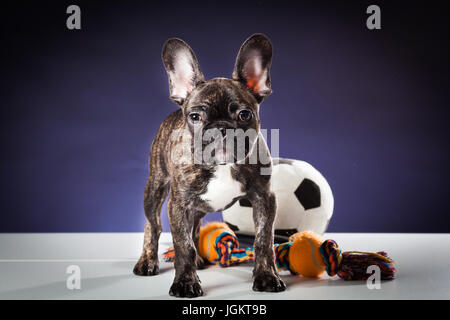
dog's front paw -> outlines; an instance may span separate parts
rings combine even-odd
[[[177,280],[179,281],[174,281],[174,282],[171,287],[169,293],[171,296],[180,297],[185,297],[192,298],[196,297],[201,296],[204,294],[199,282],[191,280]]]
[[[275,274],[271,273],[261,273],[254,276],[253,289],[254,291],[277,292],[284,291],[286,288],[286,286],[279,276]]]
[[[157,259],[156,261],[152,261],[144,256],[142,256],[136,264],[133,270],[133,274],[140,276],[151,276],[159,274],[159,265]]]

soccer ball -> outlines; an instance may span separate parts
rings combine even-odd
[[[274,226],[275,239],[287,240],[293,233],[309,230],[322,235],[326,230],[333,213],[334,201],[333,195],[329,184],[319,171],[306,162],[297,160],[275,158],[272,173],[272,189],[275,194],[277,201],[277,211]],[[251,236],[255,234],[255,229],[253,219],[253,210],[250,201],[244,198],[237,201],[230,207],[222,212],[223,219],[235,233]]]

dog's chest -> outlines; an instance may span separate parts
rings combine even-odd
[[[242,191],[242,185],[237,181],[233,178],[231,172],[232,164],[227,164],[225,165],[218,165],[215,172],[213,176],[208,183],[206,192],[199,197],[204,201],[207,202],[209,206],[213,208],[213,210],[218,211],[224,208],[232,202],[236,198],[245,194]]]

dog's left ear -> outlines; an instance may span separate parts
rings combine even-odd
[[[270,69],[272,57],[272,45],[269,39],[264,34],[254,34],[244,42],[239,51],[236,61],[232,77],[235,80],[239,81],[244,84],[249,91],[254,95],[258,103],[262,102],[267,96],[271,94]]]

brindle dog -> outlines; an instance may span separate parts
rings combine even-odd
[[[285,290],[285,285],[279,276],[274,265],[273,240],[273,225],[276,209],[276,199],[270,188],[270,175],[271,163],[269,151],[260,132],[259,105],[271,93],[270,70],[272,55],[272,46],[270,40],[262,34],[255,34],[245,41],[239,51],[231,79],[217,78],[206,81],[199,67],[198,61],[191,48],[181,39],[168,39],[163,48],[162,57],[169,79],[170,97],[181,108],[169,115],[162,123],[152,144],[149,161],[150,174],[145,187],[144,204],[146,219],[143,253],[134,268],[135,275],[151,276],[159,273],[158,254],[158,242],[162,228],[160,214],[162,205],[169,192],[168,211],[175,252],[175,278],[170,290],[170,295],[181,297],[196,297],[204,294],[196,270],[205,263],[198,253],[197,243],[201,219],[209,212],[219,211],[228,207],[244,196],[251,201],[256,232],[254,245],[256,259],[253,274],[253,290],[277,292]],[[181,161],[180,150],[192,150],[194,133],[203,133],[209,129],[217,129],[228,138],[228,129],[254,130],[258,133],[254,139],[249,138],[245,145],[244,158],[238,159],[235,150],[222,149],[211,153],[216,162],[201,163],[190,161]],[[248,161],[257,152],[257,162]],[[205,143],[203,139],[201,150],[205,150]],[[270,161],[261,161],[266,156]]]

